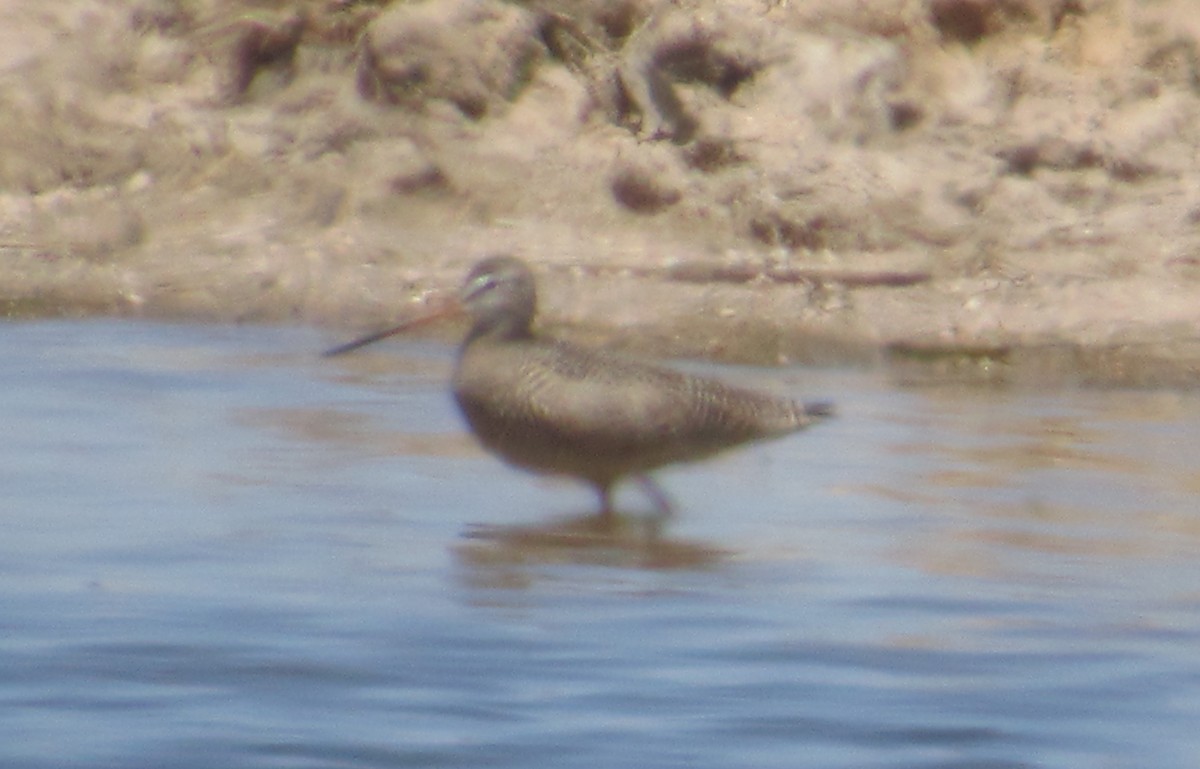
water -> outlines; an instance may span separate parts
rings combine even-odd
[[[688,767],[1194,768],[1200,764],[1200,399],[1192,393],[1114,391],[1020,392],[948,387],[899,388],[878,373],[722,370],[721,375],[789,393],[836,396],[843,415],[809,432],[660,476],[682,512],[656,542],[636,516],[611,532],[588,525],[588,490],[516,474],[478,451],[464,433],[444,388],[452,353],[439,345],[403,341],[333,362],[313,355],[332,340],[311,330],[177,326],[124,322],[38,322],[5,326],[0,393],[0,767]],[[619,497],[631,511],[647,507],[634,487]]]

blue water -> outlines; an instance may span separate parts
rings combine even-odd
[[[660,475],[680,512],[656,540],[637,512],[649,506],[634,487],[619,497],[631,514],[617,529],[601,529],[585,515],[595,503],[588,490],[518,474],[477,450],[444,391],[453,351],[437,344],[402,340],[340,360],[314,355],[335,339],[312,330],[91,321],[8,323],[0,336],[0,687],[0,767],[590,767],[1189,768],[1200,764],[1200,397],[1191,393],[1136,391],[1039,391],[897,385],[877,371],[715,370],[718,375],[783,393],[836,397],[841,417],[812,431]]]

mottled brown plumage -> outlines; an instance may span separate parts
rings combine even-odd
[[[533,334],[531,326],[536,310],[535,278],[524,263],[512,257],[491,257],[477,264],[467,277],[458,297],[473,323],[460,351],[453,379],[454,396],[473,432],[487,449],[513,465],[539,473],[568,476],[588,482],[599,492],[603,513],[611,513],[611,490],[624,477],[634,478],[643,486],[661,513],[669,512],[669,502],[646,473],[668,464],[700,459],[743,443],[778,436],[801,429],[832,411],[827,404],[808,405]],[[354,349],[360,343],[352,343],[332,352]],[[365,339],[381,338],[392,330]]]

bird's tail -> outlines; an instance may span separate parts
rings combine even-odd
[[[832,401],[814,401],[801,403],[804,415],[812,421],[816,421],[834,416],[837,411]]]

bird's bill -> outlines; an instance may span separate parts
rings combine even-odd
[[[429,311],[389,328],[384,329],[329,349],[322,353],[322,357],[334,357],[357,350],[373,343],[403,332],[426,325],[433,322],[462,313],[462,305],[456,300],[446,300],[434,306]]]

